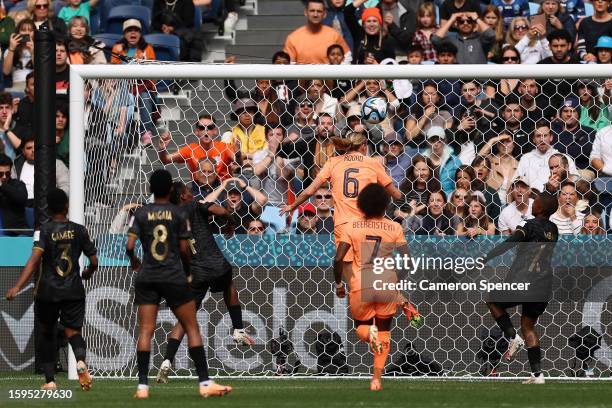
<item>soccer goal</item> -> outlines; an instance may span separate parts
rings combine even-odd
[[[99,248],[100,270],[87,284],[87,310],[83,335],[88,343],[88,362],[95,376],[127,377],[136,375],[136,309],[133,304],[133,274],[124,255],[127,221],[136,207],[148,201],[147,179],[155,169],[164,167],[190,187],[198,199],[212,199],[232,209],[242,232],[226,239],[218,229],[217,242],[233,266],[246,326],[256,343],[249,348],[235,345],[230,335],[232,326],[221,292],[208,295],[198,313],[212,375],[259,376],[369,375],[372,358],[365,344],[357,342],[346,300],[334,296],[332,262],[335,251],[329,189],[320,189],[308,205],[285,218],[277,212],[308,184],[333,151],[326,138],[354,131],[367,133],[369,154],[379,156],[406,197],[388,213],[402,223],[413,255],[457,259],[483,253],[501,239],[499,232],[513,229],[526,214],[514,212],[501,219],[503,210],[513,204],[514,175],[507,170],[518,165],[530,187],[546,188],[550,168],[520,168],[520,156],[539,147],[533,139],[541,119],[550,122],[551,139],[548,143],[569,158],[565,176],[575,181],[581,220],[595,213],[602,233],[609,226],[611,183],[591,172],[588,159],[599,132],[588,133],[586,141],[556,137],[572,121],[561,112],[566,106],[578,112],[575,120],[597,122],[596,111],[610,109],[608,65],[383,65],[321,66],[168,64],[151,62],[122,65],[72,65],[70,80],[70,219],[87,225]],[[610,272],[610,235],[581,233],[579,225],[575,234],[564,235],[556,251],[555,295],[539,322],[545,373],[557,377],[609,377],[612,363],[610,344],[612,278]],[[408,294],[425,319],[424,326],[416,330],[399,314],[392,328],[392,348],[386,372],[400,376],[508,377],[525,376],[529,372],[525,350],[510,364],[500,361],[504,342],[486,308],[484,290],[417,289]],[[431,169],[439,184],[406,185],[420,157],[432,154],[429,140],[440,126],[445,158]],[[175,322],[171,311],[162,303],[152,351],[152,375],[161,364],[167,336]],[[214,131],[213,140],[226,143],[236,156],[226,164],[220,154],[207,161],[198,151],[202,132]],[[361,104],[372,95],[387,101],[386,119],[371,124],[363,114]],[[180,376],[195,375],[184,343],[177,354],[173,374]],[[429,225],[423,219],[441,205],[427,200],[441,190],[445,192],[442,211],[446,221]],[[470,236],[468,196],[482,208],[477,220],[481,233]],[[251,112],[262,128],[235,131],[242,111]],[[217,127],[195,125],[202,114],[209,114]],[[512,258],[504,258],[492,267],[503,272]],[[479,219],[484,217],[493,235],[485,234]],[[238,187],[231,183],[218,187],[228,177],[239,178]],[[241,205],[228,202],[238,190]],[[518,328],[518,314],[510,315]]]

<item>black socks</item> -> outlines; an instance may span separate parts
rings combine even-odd
[[[208,371],[208,367],[205,352],[203,346],[198,346],[196,347],[190,347],[188,350],[190,358],[193,360],[199,380],[199,382],[208,381],[209,379]]]
[[[541,351],[540,346],[536,346],[527,349],[528,354],[528,358],[532,372],[535,376],[539,376],[541,373]]]
[[[147,385],[148,383],[149,359],[150,361],[150,351],[137,351],[137,360],[138,370],[139,384]]]
[[[168,338],[167,342],[167,346],[165,356],[164,358],[168,360],[173,363],[174,361],[175,356],[178,350],[181,343],[181,341],[173,338]]]
[[[515,329],[512,324],[512,323],[508,314],[505,314],[496,319],[496,322],[507,338],[512,339],[516,336],[517,333]]]

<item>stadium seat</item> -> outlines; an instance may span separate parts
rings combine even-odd
[[[178,61],[180,54],[180,40],[178,36],[167,34],[149,34],[144,37],[145,41],[153,46],[155,52],[156,60],[165,61]]]
[[[25,210],[25,214],[26,222],[29,228],[32,229],[34,228],[35,219],[35,215],[34,208],[26,207]]]
[[[20,91],[12,91],[10,92],[13,98],[16,98],[21,99],[25,97],[25,93]]]
[[[529,7],[530,15],[533,16],[538,14],[539,12],[540,4],[532,2],[529,2]]]
[[[151,16],[151,9],[140,5],[127,5],[123,6],[118,6],[111,9],[109,15],[105,32],[123,34],[123,22],[128,19],[132,18],[137,19],[141,22],[143,35],[150,32]]]
[[[97,34],[93,36],[95,39],[104,43],[104,47],[108,52],[106,56],[107,60],[110,60],[110,53],[114,44],[121,40],[122,36],[121,34],[105,33],[100,33],[102,34]]]
[[[106,32],[108,20],[110,14],[110,10],[117,6],[132,5],[141,5],[141,0],[105,0],[99,3],[98,7],[100,10],[100,32]]]
[[[421,65],[434,65],[435,63],[435,61],[431,60],[426,60],[421,62]]]
[[[216,22],[219,17],[222,13],[223,0],[212,0],[212,3],[208,6],[200,10],[202,18],[202,22]]]
[[[64,1],[60,1],[56,0],[53,4],[53,11],[55,16],[57,16],[62,8],[67,5],[67,2]]]
[[[199,31],[201,27],[202,23],[203,16],[202,9],[199,7],[195,7],[194,16],[194,29],[198,30]]]
[[[585,2],[584,4],[585,6],[585,13],[586,17],[588,17],[593,16],[594,12],[593,4]]]
[[[7,11],[14,12],[27,10],[27,0],[24,0],[16,4]]]

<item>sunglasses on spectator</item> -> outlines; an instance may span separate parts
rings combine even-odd
[[[207,130],[212,130],[216,129],[217,126],[215,124],[203,125],[202,125],[198,123],[195,126],[197,129],[202,131]]]
[[[300,107],[308,107],[312,108],[313,104],[312,106],[312,103],[306,102],[302,102],[301,104],[300,102]]]
[[[264,231],[264,227],[259,226],[255,226],[253,227],[249,227],[248,230],[251,231],[262,231],[262,232]]]
[[[457,20],[458,24],[472,24],[474,20],[472,19],[459,19]]]
[[[38,4],[34,6],[36,7],[34,8],[39,9],[47,9],[49,8],[49,4]]]
[[[320,200],[321,199],[331,199],[332,197],[332,195],[330,194],[326,194],[324,195],[315,195],[315,198]]]
[[[526,25],[516,25],[514,28],[515,31],[520,31],[527,30],[529,27]]]
[[[0,172],[0,177],[5,177],[10,178],[11,174],[11,171],[7,171],[5,172]]]
[[[519,61],[519,57],[517,56],[505,56],[501,58],[503,62],[512,61],[518,62]]]

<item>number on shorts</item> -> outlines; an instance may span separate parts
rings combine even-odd
[[[62,269],[59,263],[56,267],[56,271],[59,276],[64,277],[69,275],[72,271],[73,266],[73,262],[70,256],[69,252],[70,248],[70,244],[61,244],[57,246],[61,251],[60,261],[65,261],[66,269]]]
[[[345,197],[350,198],[356,198],[359,193],[359,180],[351,176],[352,173],[359,173],[359,169],[355,168],[349,168],[344,171],[343,193]]]
[[[156,261],[161,262],[165,260],[167,256],[168,252],[168,245],[167,241],[168,235],[168,231],[165,225],[159,223],[153,230],[153,235],[154,239],[151,244],[151,253],[153,257]],[[158,245],[162,245],[163,248],[161,252],[158,252]]]

